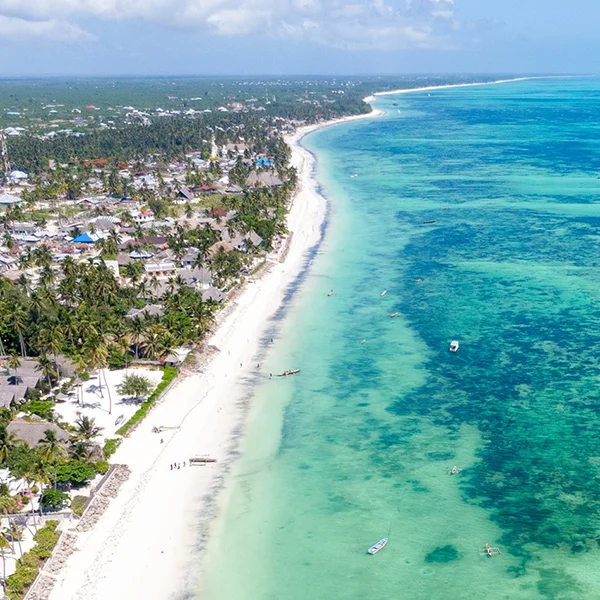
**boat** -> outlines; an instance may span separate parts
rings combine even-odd
[[[459,342],[455,340],[454,340],[450,342],[449,351],[452,352],[457,352],[459,348]]]
[[[370,555],[374,555],[375,554],[385,547],[388,542],[388,538],[383,538],[375,544],[368,549],[367,551]]]
[[[400,313],[398,312],[394,312],[389,315],[390,318],[396,318],[400,316]]]
[[[334,290],[332,289],[328,292],[327,296],[330,297],[334,294]]]
[[[489,543],[486,543],[485,548],[479,551],[480,555],[485,556],[491,557],[502,554],[500,548],[496,547],[492,547]]]
[[[300,372],[300,369],[297,369],[293,370],[287,370],[277,375],[279,377],[285,377],[297,374]]]
[[[426,220],[421,223],[423,224],[432,224],[436,222],[436,220]]]
[[[386,289],[379,295],[382,297],[386,295],[387,293],[387,289]]]

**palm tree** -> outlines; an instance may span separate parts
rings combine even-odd
[[[38,364],[35,369],[41,371],[48,382],[51,387],[52,385],[52,380],[51,376],[53,372],[53,364],[49,357],[45,354],[41,354],[37,359]]]
[[[50,473],[51,469],[50,465],[39,455],[31,465],[29,475],[35,483],[39,483],[40,491],[40,498],[45,485],[49,485],[51,481]],[[39,505],[40,515],[42,515],[42,506],[40,501]],[[33,502],[32,504],[32,513],[33,511]]]
[[[146,322],[138,316],[136,316],[128,320],[127,324],[127,328],[129,332],[129,336],[131,340],[135,347],[135,355],[137,361],[139,358],[139,350],[140,342],[143,340],[146,328]]]
[[[9,356],[8,363],[9,368],[10,368],[14,369],[14,373],[15,385],[19,384],[18,383],[18,369],[21,365],[21,358],[15,354],[13,354]]]
[[[64,458],[67,454],[63,441],[58,439],[54,430],[50,429],[45,431],[44,438],[39,443],[41,453],[40,456],[45,463],[49,465],[56,465],[60,460]]]
[[[23,334],[27,326],[28,320],[28,316],[22,305],[16,304],[10,313],[9,321],[13,329],[18,335],[21,348],[21,353],[22,357],[26,356],[25,342],[24,341]]]
[[[23,527],[19,526],[14,520],[9,518],[9,525],[3,534],[13,545],[13,554],[14,552],[14,542],[18,542],[19,552],[20,556],[23,556],[23,552],[21,542],[23,538]]]
[[[52,353],[54,361],[55,366],[57,371],[57,378],[60,379],[60,368],[57,360],[57,356],[61,351],[62,343],[64,339],[64,335],[60,324],[56,324],[49,330],[48,335],[48,350]]]
[[[98,370],[99,387],[101,396],[103,399],[102,382],[103,369],[107,364],[109,353],[107,336],[102,337],[97,333],[94,335],[89,337],[84,344],[84,350],[88,364]],[[112,414],[112,400],[109,387],[107,385],[107,390],[109,398],[109,414]]]
[[[167,341],[169,336],[168,331],[162,324],[154,322],[156,323],[151,323],[144,338],[143,349],[144,355],[150,358],[156,358],[162,354],[166,349]]]
[[[77,438],[89,443],[96,437],[100,434],[103,428],[95,425],[95,419],[84,415],[79,417],[76,421],[77,430]]]
[[[3,575],[2,584],[4,592],[6,592],[6,562],[5,551],[11,548],[10,544],[4,535],[0,535],[0,554],[2,559],[3,565]]]
[[[7,459],[12,449],[17,443],[15,433],[7,431],[6,426],[0,424],[0,463],[4,463]]]

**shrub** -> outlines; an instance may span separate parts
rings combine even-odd
[[[28,589],[35,580],[41,566],[45,559],[49,557],[60,536],[56,529],[58,525],[58,521],[48,521],[45,526],[34,535],[34,540],[38,543],[30,551],[25,553],[21,558],[16,561],[16,571],[6,579],[6,594],[10,600],[21,600]]]
[[[126,367],[128,361],[128,357],[126,353],[118,351],[113,348],[110,353],[108,359],[108,366],[110,370],[121,369]]]
[[[25,506],[29,504],[31,500],[30,500],[29,496],[23,495],[21,497],[21,502],[23,506]]]
[[[54,488],[51,488],[44,491],[40,499],[41,504],[43,508],[49,508],[58,509],[62,508],[65,504],[68,498],[67,494]]]
[[[73,498],[71,502],[70,507],[74,514],[81,516],[83,512],[84,505],[88,499],[87,497],[78,495]]]
[[[53,415],[53,411],[54,403],[51,401],[46,401],[32,400],[25,403],[18,408],[24,412],[37,415],[44,419],[51,420]]]
[[[33,389],[29,389],[27,393],[27,398],[31,401],[39,401],[41,396],[41,392],[39,389],[35,388]]]
[[[98,460],[94,465],[94,467],[97,473],[103,475],[108,471],[110,465],[109,465],[108,461],[104,460]]]
[[[124,396],[132,396],[139,402],[141,398],[149,397],[154,387],[152,381],[146,377],[134,374],[130,374],[125,377],[120,387],[120,393]]]
[[[59,465],[56,470],[56,481],[59,483],[71,483],[72,485],[79,486],[85,483],[96,475],[96,471],[93,466],[79,460],[72,460]]]
[[[104,445],[103,450],[104,455],[106,459],[109,459],[116,451],[120,443],[120,439],[116,438],[112,438],[107,440]]]
[[[123,436],[133,429],[138,423],[142,421],[166,387],[176,378],[178,373],[176,368],[168,366],[164,368],[163,377],[161,381],[146,401],[142,403],[140,407],[134,414],[116,433]]]

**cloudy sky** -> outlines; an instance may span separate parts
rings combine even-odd
[[[0,0],[0,76],[15,76],[77,74],[100,75],[137,74],[275,74],[461,72],[550,72],[595,73],[600,59],[600,0],[572,0],[568,5],[558,0]]]

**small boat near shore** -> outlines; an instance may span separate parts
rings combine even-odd
[[[396,318],[400,316],[400,313],[398,312],[393,312],[395,313],[390,313],[389,316],[391,318]]]
[[[386,295],[387,293],[387,289],[384,289],[382,293],[379,295],[382,297]]]
[[[300,369],[296,369],[294,370],[287,370],[277,375],[277,377],[285,377],[294,375],[299,373],[300,371]]]
[[[327,294],[328,298],[329,297],[333,296],[334,292],[334,291],[332,288]]]
[[[383,538],[367,550],[368,554],[373,555],[374,555],[386,546],[388,542],[388,538]]]
[[[486,543],[485,548],[481,550],[480,551],[480,555],[485,556],[491,557],[496,556],[501,554],[500,548],[496,547],[492,547],[489,543]]]
[[[421,223],[423,224],[432,224],[436,222],[436,220],[426,220]]]
[[[454,340],[450,342],[449,351],[455,353],[458,351],[459,347],[459,342],[455,340]]]

